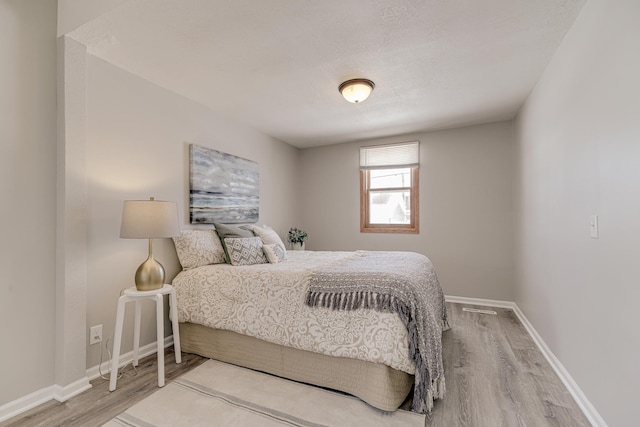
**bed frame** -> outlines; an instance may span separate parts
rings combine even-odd
[[[278,345],[230,331],[213,329],[193,323],[180,323],[180,338],[182,351],[196,354],[301,382],[341,391],[355,396],[375,407],[385,411],[394,411],[405,401],[414,383],[414,376],[384,365],[355,359],[330,356]]]

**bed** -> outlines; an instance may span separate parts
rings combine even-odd
[[[333,303],[314,304],[309,301],[314,280],[319,273],[366,258],[368,252],[332,252],[288,251],[284,262],[247,265],[220,263],[186,268],[175,277],[172,283],[176,290],[182,350],[299,381],[349,393],[382,410],[393,411],[401,405],[416,384],[416,365],[409,331],[401,315],[387,309],[346,309]],[[427,412],[431,409],[433,400],[444,395],[444,380],[441,369],[441,334],[447,327],[444,300],[436,278],[436,286],[431,287],[430,296],[434,301],[430,315],[436,326],[430,327],[432,354],[431,377],[421,403],[414,402],[412,409],[418,412]],[[430,266],[430,261],[421,255],[411,254],[413,258]],[[428,274],[435,278],[435,271]]]

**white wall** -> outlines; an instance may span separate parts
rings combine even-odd
[[[640,299],[640,123],[640,52],[638,45],[640,38],[640,3],[636,0],[589,0],[519,115],[517,122],[518,158],[519,163],[517,257],[516,301],[609,425],[614,426],[640,426],[637,400],[640,387],[640,317],[637,304]],[[600,216],[600,239],[591,239],[589,224],[592,213]]]
[[[0,73],[0,223],[2,239],[0,245],[0,337],[0,406],[17,398],[52,384],[54,380],[55,318],[56,148],[56,2],[47,0],[0,1],[0,54],[2,58]]]
[[[61,36],[69,33],[86,23],[116,8],[127,0],[57,0],[58,6],[58,16],[57,35]]]
[[[113,337],[116,305],[120,290],[132,286],[135,269],[147,256],[147,241],[119,239],[120,219],[123,200],[154,198],[179,202],[180,228],[206,228],[206,226],[190,226],[188,213],[189,185],[188,143],[195,143],[256,161],[260,166],[260,222],[269,224],[283,236],[297,217],[297,182],[295,178],[298,149],[218,115],[195,103],[92,56],[87,57],[87,123],[88,235],[88,277],[87,326],[103,324],[104,338]],[[154,256],[163,263],[171,279],[179,267],[171,239],[154,242]],[[142,345],[155,341],[154,305],[150,304],[144,309]],[[132,315],[125,326],[123,353],[132,349]],[[87,368],[99,363],[99,345],[87,347]]]
[[[302,222],[297,225],[304,228],[311,234],[306,247],[313,250],[408,250],[425,254],[433,261],[446,294],[463,296],[504,300],[512,300],[512,199],[513,125],[511,121],[440,131],[306,149],[302,151],[300,166],[302,189],[298,202],[302,209]],[[419,140],[421,161],[420,176],[420,234],[414,234],[360,233],[359,170],[359,146]]]

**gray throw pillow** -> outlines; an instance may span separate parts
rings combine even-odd
[[[263,251],[263,244],[260,237],[240,238],[234,238],[228,237],[224,240],[229,253],[231,264],[235,266],[241,266],[257,264],[264,264],[268,262]]]
[[[229,252],[225,243],[225,238],[242,238],[255,237],[254,233],[245,226],[241,226],[228,224],[213,223],[215,229],[222,243],[225,253],[226,263],[231,264],[231,259],[229,255]]]

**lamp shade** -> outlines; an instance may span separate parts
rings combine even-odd
[[[346,100],[352,103],[358,103],[363,101],[368,98],[368,97],[376,85],[370,80],[366,79],[354,79],[343,82],[339,87],[340,92]]]
[[[157,201],[152,198],[149,200],[124,200],[120,234],[120,238],[141,239],[166,238],[180,235],[178,224],[177,206],[175,202],[163,201]]]

